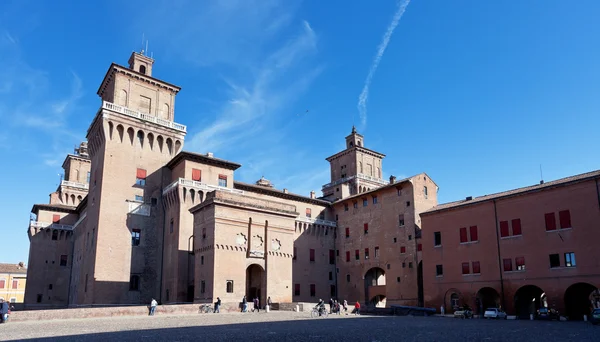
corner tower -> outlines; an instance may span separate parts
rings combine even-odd
[[[334,201],[388,184],[388,182],[382,179],[382,160],[385,155],[364,147],[364,137],[358,133],[353,125],[350,135],[346,136],[346,149],[331,156],[325,159],[330,163],[331,182],[323,186],[322,189],[324,198]]]
[[[88,148],[91,161],[91,175],[87,205],[87,219],[84,227],[78,227],[75,239],[76,253],[84,256],[78,278],[72,280],[76,285],[75,304],[102,304],[147,302],[159,296],[160,290],[162,230],[164,218],[161,191],[169,179],[167,174],[163,174],[164,166],[182,149],[187,127],[173,122],[175,98],[181,88],[152,76],[154,60],[142,53],[133,52],[129,60],[129,67],[111,64],[97,92],[103,101],[87,132]]]

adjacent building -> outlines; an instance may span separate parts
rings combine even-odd
[[[24,303],[24,296],[27,280],[27,269],[22,261],[18,264],[14,264],[0,263],[0,299],[12,303]]]
[[[572,319],[581,319],[584,314],[589,314],[591,308],[600,306],[598,290],[600,283],[600,250],[595,246],[600,236],[600,170],[532,186],[440,205],[421,214],[423,229],[422,243],[424,264],[423,269],[425,305],[439,308],[443,306],[449,311],[467,304],[479,312],[489,307],[502,307],[510,314],[527,317],[541,307],[553,308]]]

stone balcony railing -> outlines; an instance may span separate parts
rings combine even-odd
[[[61,185],[61,186],[65,186],[75,188],[83,189],[88,190],[89,188],[89,184],[85,183],[74,182],[70,181],[62,180]]]
[[[182,132],[186,132],[187,129],[185,125],[179,124],[172,121],[165,120],[157,117],[150,114],[132,110],[126,107],[117,105],[103,100],[102,105],[102,109],[105,109],[122,114],[145,121],[154,123],[155,124]]]
[[[72,231],[74,226],[70,225],[60,224],[55,223],[51,223],[35,221],[30,221],[30,227],[42,229],[55,229]]]
[[[244,191],[242,190],[208,184],[201,182],[182,178],[178,178],[178,179],[163,189],[163,195],[177,188],[178,185],[196,189],[202,190],[206,192],[211,192],[217,190],[232,193],[243,195]]]
[[[140,202],[130,201],[128,201],[128,213],[131,214],[145,216],[150,216],[151,207],[149,204],[145,204]]]
[[[337,223],[334,221],[330,221],[316,218],[311,218],[300,216],[296,218],[296,221],[304,222],[312,224],[328,226],[333,227],[337,227]]]
[[[358,175],[351,176],[337,180],[338,181],[331,182],[322,186],[322,190],[323,189],[329,188],[333,186],[338,185],[356,178],[373,182],[379,184],[383,186],[389,184],[389,182],[385,180],[379,178],[366,175],[365,175],[361,173],[356,174]]]

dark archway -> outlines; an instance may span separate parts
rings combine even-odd
[[[381,303],[383,300],[383,306],[385,306],[386,287],[385,288],[386,283],[385,272],[384,270],[378,267],[373,267],[366,272],[364,277],[365,299],[367,305],[381,307]]]
[[[265,274],[264,270],[261,266],[256,264],[252,264],[246,268],[246,298],[251,304],[254,298],[259,298],[262,308],[262,304],[265,300],[263,291],[265,291],[266,287],[264,282]]]
[[[498,292],[494,288],[488,287],[484,287],[477,292],[478,306],[476,310],[478,310],[477,312],[481,314],[488,308],[500,308],[500,296]]]
[[[445,312],[448,313],[452,313],[456,310],[463,305],[462,295],[460,291],[458,289],[452,288],[448,290],[447,290],[444,296],[444,301],[443,303]]]
[[[595,304],[595,293],[598,289],[596,287],[588,283],[575,283],[567,288],[564,296],[565,310],[566,310],[565,314],[569,320],[582,320],[584,315],[590,315],[591,311]]]
[[[542,289],[534,285],[525,285],[518,289],[516,293],[514,298],[515,306],[516,313],[519,318],[528,318],[530,314],[535,314],[537,310],[541,307],[547,307],[546,295]]]

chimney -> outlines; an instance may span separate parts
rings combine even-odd
[[[544,182],[542,179],[540,182],[540,185],[545,183]]]
[[[468,201],[472,200],[472,196],[468,196],[467,198],[466,196],[466,201]]]
[[[283,191],[283,193],[288,194],[289,192],[287,188],[284,188]]]
[[[392,175],[390,175],[389,180],[390,184],[391,184],[395,183],[396,179],[396,177]]]
[[[311,199],[315,199],[316,198],[314,189],[313,191],[310,192],[310,197]]]
[[[208,152],[206,155],[208,156],[206,157],[213,158],[213,153],[212,152]]]

